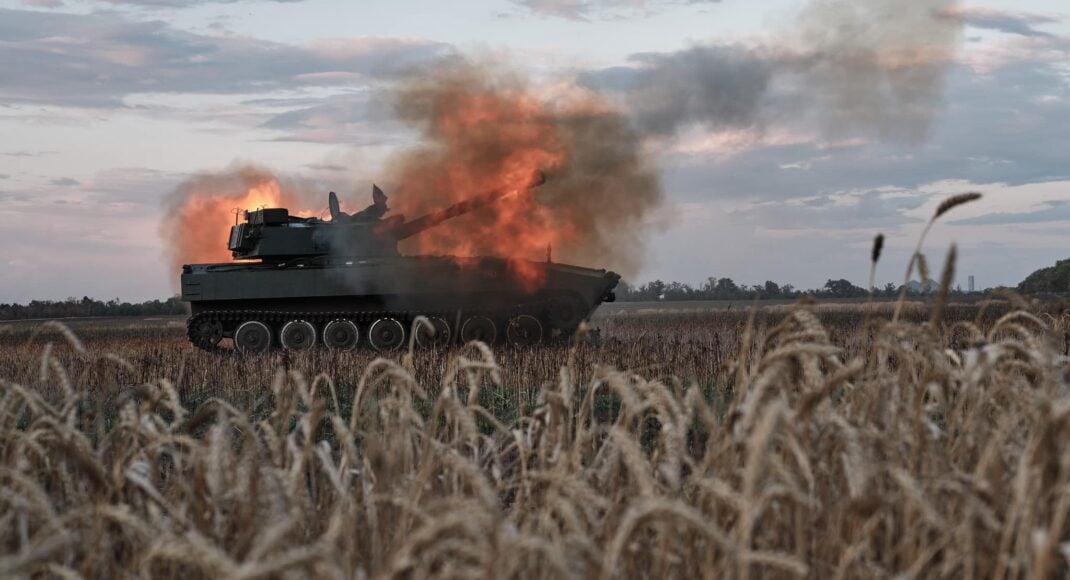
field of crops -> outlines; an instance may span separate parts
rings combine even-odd
[[[184,344],[180,319],[78,322],[72,335],[59,326],[28,323],[0,326],[0,576],[121,577],[659,577],[1058,577],[1070,572],[1066,517],[1070,508],[1070,455],[1061,443],[1070,431],[1063,318],[1042,311],[951,304],[930,323],[931,307],[909,303],[900,321],[891,323],[893,305],[771,307],[751,315],[745,310],[664,310],[656,306],[600,314],[586,340],[570,346],[514,348],[471,345],[444,352],[418,351],[377,359],[372,353],[279,355],[248,358],[203,354]]]
[[[310,379],[321,375],[345,392],[354,389],[370,363],[381,356],[400,362],[402,353],[382,355],[368,349],[338,354],[321,349],[312,352],[245,357],[212,355],[189,347],[182,317],[78,319],[64,325],[96,354],[112,354],[114,358],[84,357],[68,346],[59,327],[35,322],[0,323],[0,342],[5,352],[0,358],[0,376],[25,385],[35,385],[40,377],[42,348],[51,343],[48,354],[79,383],[105,401],[114,399],[122,388],[165,379],[175,387],[185,405],[194,406],[213,396],[243,407],[264,393],[280,368],[295,371]],[[633,303],[604,306],[591,322],[586,338],[573,345],[524,347],[496,346],[493,352],[501,382],[482,403],[498,416],[510,415],[522,404],[534,405],[545,383],[557,381],[560,369],[568,366],[578,382],[588,383],[598,367],[625,369],[650,379],[696,386],[710,397],[732,387],[734,367],[752,314],[749,305],[729,303]],[[830,341],[843,349],[845,358],[855,358],[871,346],[877,320],[890,319],[894,305],[889,303],[820,305],[811,309],[824,324]],[[436,395],[453,359],[482,355],[472,349],[414,350],[409,367],[418,383]],[[767,331],[793,310],[791,303],[757,307],[749,336],[750,356],[758,353]],[[1006,304],[989,305],[983,313],[977,304],[952,304],[946,309],[948,322],[976,321],[986,327],[1008,310]],[[929,308],[921,302],[905,304],[903,319],[918,322],[928,317]]]

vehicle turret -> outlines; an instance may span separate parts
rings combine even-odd
[[[265,208],[244,212],[244,222],[236,224],[231,228],[228,246],[235,259],[271,262],[282,262],[303,258],[329,257],[351,259],[398,256],[397,243],[419,234],[444,222],[492,204],[519,191],[489,191],[410,221],[400,215],[384,217],[389,210],[386,195],[377,186],[373,186],[373,203],[361,212],[350,215],[342,211],[335,192],[330,192],[328,202],[331,220],[293,216],[284,208]],[[543,176],[539,174],[523,191],[529,191],[545,182]]]

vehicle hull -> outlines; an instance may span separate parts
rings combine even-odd
[[[523,314],[538,319],[545,329],[544,340],[568,335],[604,301],[611,301],[619,276],[611,272],[556,263],[496,258],[463,258],[444,256],[400,256],[360,260],[323,260],[283,264],[231,262],[233,263],[185,265],[181,279],[182,299],[191,303],[190,340],[206,350],[218,347],[216,338],[232,338],[237,327],[250,320],[261,320],[277,332],[279,325],[291,320],[308,320],[319,328],[333,320],[343,319],[366,325],[380,319],[394,319],[407,327],[419,315],[445,320],[459,339],[465,320],[476,315],[491,319],[501,328],[503,337],[510,321]]]

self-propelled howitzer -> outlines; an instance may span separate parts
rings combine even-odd
[[[398,243],[449,220],[515,195],[527,195],[542,179],[520,192],[487,192],[407,222],[403,216],[384,217],[389,210],[386,195],[375,186],[372,205],[352,216],[343,212],[333,191],[329,196],[330,220],[292,216],[286,208],[267,208],[244,212],[244,221],[232,226],[228,246],[236,262],[182,266],[182,299],[190,303],[192,313],[187,325],[190,342],[204,350],[217,350],[229,344],[247,354],[277,348],[300,351],[321,344],[331,349],[346,350],[364,346],[379,350],[394,350],[406,343],[408,332],[416,332],[416,344],[442,346],[475,340],[527,344],[567,337],[604,301],[611,301],[619,276],[612,272],[554,263],[548,255],[545,262],[496,257],[404,256],[398,250]],[[412,326],[418,316],[425,316],[430,324]]]

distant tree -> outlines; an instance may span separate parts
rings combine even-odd
[[[1032,273],[1019,284],[1017,290],[1022,293],[1030,294],[1035,293],[1065,293],[1070,292],[1070,259],[1056,262],[1054,266],[1040,269]]]
[[[716,298],[723,299],[732,299],[740,297],[741,294],[739,286],[730,278],[724,277],[717,280],[715,291]]]
[[[858,297],[867,295],[866,290],[854,285],[846,279],[833,280],[829,279],[826,283],[823,289],[823,293],[833,297],[841,298]]]
[[[656,280],[655,281],[649,282],[641,287],[640,293],[644,300],[658,300],[662,299],[666,285],[662,280]]]
[[[664,287],[662,295],[664,300],[688,300],[693,298],[694,291],[690,286],[685,283],[675,282],[671,282]]]
[[[655,280],[640,284],[620,282],[615,292],[619,301],[647,301],[722,300],[759,299],[772,299],[797,298],[804,293],[790,284],[779,284],[773,281],[767,281],[761,284],[740,284],[727,277],[715,277],[711,276],[696,287],[683,282]],[[835,280],[829,279],[821,289],[806,291],[811,294],[836,298],[863,297],[868,295],[868,291],[852,284],[845,279]],[[893,296],[896,290],[894,285],[888,284],[883,291]]]
[[[153,300],[140,303],[121,302],[117,299],[104,302],[84,296],[82,299],[70,298],[63,301],[47,301],[33,300],[24,305],[16,304],[0,304],[0,320],[33,319],[47,319],[102,316],[131,316],[185,314],[189,312],[186,304],[177,297],[172,297],[165,301]]]

